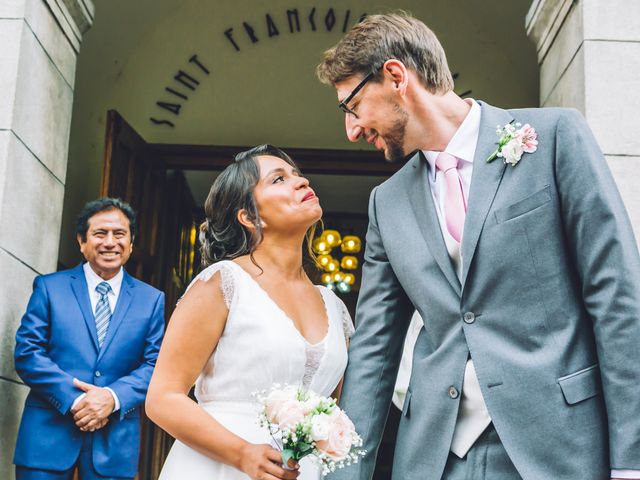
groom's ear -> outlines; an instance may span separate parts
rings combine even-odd
[[[404,63],[396,59],[390,59],[383,65],[383,72],[385,76],[391,83],[393,89],[402,95],[406,93],[409,80],[409,72]]]

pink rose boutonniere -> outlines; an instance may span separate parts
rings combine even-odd
[[[532,153],[536,151],[538,143],[537,138],[537,134],[534,128],[527,123],[523,126],[519,123],[510,123],[502,127],[498,126],[496,132],[499,138],[498,143],[498,147],[487,160],[488,163],[499,157],[503,159],[504,163],[514,166],[519,162],[524,153]]]

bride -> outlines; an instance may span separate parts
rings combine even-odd
[[[177,439],[163,467],[161,480],[319,479],[321,471],[308,457],[283,469],[280,452],[270,446],[270,434],[257,423],[257,408],[251,393],[268,389],[275,383],[302,386],[325,396],[338,394],[347,358],[347,341],[354,328],[345,306],[331,290],[312,284],[302,268],[302,247],[306,237],[307,247],[322,213],[318,199],[289,156],[275,147],[263,145],[237,155],[234,162],[222,172],[213,184],[205,204],[206,219],[201,228],[202,258],[207,267],[193,281],[171,317],[147,395],[146,412],[152,420]],[[187,395],[195,381],[196,404]]]

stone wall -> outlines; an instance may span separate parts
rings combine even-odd
[[[56,270],[67,161],[68,144],[77,56],[83,32],[90,27],[93,17],[93,5],[90,0],[3,0],[0,4],[0,122],[0,273],[0,404],[0,479],[14,479],[12,457],[24,400],[28,390],[15,373],[13,359],[15,332],[31,292],[31,285],[35,275]]]
[[[540,69],[540,101],[542,106],[576,107],[585,115],[609,163],[632,221],[636,239],[640,239],[640,164],[640,129],[636,115],[640,109],[640,4],[637,0],[534,0],[526,19],[527,32],[536,44]]]

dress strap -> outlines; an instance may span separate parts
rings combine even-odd
[[[206,282],[218,272],[220,272],[221,279],[220,286],[226,307],[230,310],[233,303],[236,291],[235,284],[236,284],[234,271],[232,266],[230,265],[231,261],[223,260],[207,267],[203,270],[194,278],[185,291],[183,295],[187,293],[192,286],[198,281],[202,281]]]
[[[355,330],[353,322],[350,314],[346,306],[342,300],[336,294],[332,292],[335,299],[336,304],[336,308],[341,319],[345,339],[349,339],[353,334]]]

